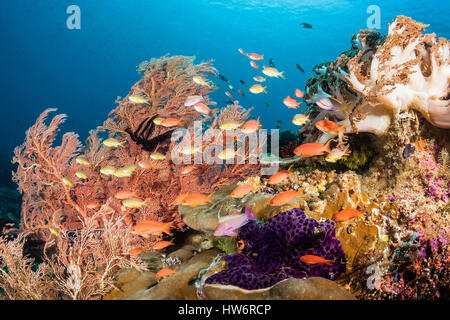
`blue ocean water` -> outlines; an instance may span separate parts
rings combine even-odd
[[[318,63],[334,59],[342,52],[350,48],[351,34],[367,28],[367,21],[373,12],[367,12],[368,6],[375,5],[380,8],[380,32],[387,34],[387,24],[398,15],[405,15],[429,25],[427,31],[448,38],[450,34],[448,22],[449,2],[440,0],[417,1],[409,0],[358,1],[292,0],[168,0],[161,1],[148,0],[2,0],[0,6],[0,38],[2,45],[0,53],[2,112],[0,119],[0,177],[2,185],[9,182],[11,169],[9,165],[13,148],[23,142],[25,131],[43,110],[49,107],[57,107],[59,112],[65,113],[70,117],[61,130],[78,132],[83,142],[89,130],[101,124],[114,106],[117,96],[124,96],[140,77],[135,68],[142,61],[167,54],[196,56],[196,62],[214,59],[214,65],[234,86],[245,91],[245,99],[235,92],[234,97],[245,107],[254,107],[253,117],[261,116],[261,122],[265,128],[275,128],[277,118],[282,121],[284,129],[294,129],[291,120],[296,111],[285,107],[281,102],[297,88],[303,90],[307,79],[314,74],[311,69]],[[287,80],[270,78],[266,83],[268,94],[253,95],[238,80],[253,84],[252,77],[262,73],[250,67],[248,58],[238,53],[238,47],[248,52],[264,53],[265,65],[272,57],[278,70],[283,71]],[[78,5],[81,11],[81,30],[69,30],[65,22],[69,16],[66,12],[69,5]],[[212,95],[220,107],[225,106],[223,90],[219,90]],[[299,25],[303,22],[311,23],[314,29],[305,29]],[[295,63],[302,65],[305,75],[295,68]],[[220,79],[214,77],[213,81],[221,86],[226,87]],[[270,107],[265,106],[264,102],[270,103]]]

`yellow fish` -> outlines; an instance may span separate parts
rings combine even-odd
[[[206,86],[211,88],[211,86],[210,82],[205,81],[204,79],[199,76],[194,76],[193,79],[194,82],[202,86]]]
[[[74,174],[79,178],[82,179],[86,179],[88,178],[86,174],[80,171],[78,171]]]
[[[158,125],[162,124],[161,123],[164,119],[165,118],[158,117],[154,119],[153,122],[154,124]]]
[[[235,157],[237,153],[238,152],[233,149],[235,148],[226,148],[218,154],[218,158],[224,160],[226,160],[231,159]]]
[[[351,152],[349,149],[348,151],[349,145],[343,150],[337,148],[332,150],[331,151],[325,158],[325,159],[327,162],[331,162],[333,163],[341,159],[342,158],[347,156],[351,154]]]
[[[125,177],[129,177],[134,173],[132,172],[124,171],[124,170],[119,169],[117,170],[112,174],[115,176],[119,178]]]
[[[182,154],[187,155],[191,155],[202,151],[202,148],[197,146],[187,145],[183,145],[185,146],[180,147],[179,152]]]
[[[136,170],[137,166],[133,164],[129,164],[122,168],[124,170],[134,172],[132,171]]]
[[[105,175],[113,175],[115,173],[116,169],[115,167],[111,166],[107,166],[105,167],[104,167],[100,169],[100,173],[104,174]]]
[[[166,158],[167,157],[163,154],[156,152],[155,152],[150,155],[151,159],[156,160],[165,160]]]
[[[82,165],[90,165],[90,164],[85,158],[81,157],[78,157],[74,160],[76,160],[76,162]]]
[[[245,123],[239,123],[233,120],[222,123],[219,127],[220,129],[225,130],[233,130],[237,129],[243,125]]]
[[[133,94],[128,97],[129,100],[135,103],[140,104],[147,104],[149,103],[147,99],[141,95],[137,94]]]
[[[49,227],[49,230],[53,235],[58,236],[59,236],[59,232],[55,229],[51,227]]]
[[[263,66],[263,71],[262,69],[263,74],[267,75],[269,77],[277,77],[275,78],[282,77],[284,80],[285,78],[282,74],[285,72],[279,72],[276,68],[272,67],[269,67]]]
[[[263,82],[267,80],[263,77],[261,76],[256,76],[252,78],[254,79],[254,80],[258,82]]]
[[[137,167],[136,165],[132,164],[118,169],[114,171],[113,175],[120,178],[121,177],[127,177],[131,176]]]
[[[62,178],[62,182],[66,185],[70,187],[71,187],[75,186],[73,184],[68,178],[64,177]]]
[[[137,198],[131,198],[123,201],[122,203],[125,207],[132,208],[140,208],[143,206],[149,207],[148,206],[146,203],[147,200],[143,201]]]
[[[303,126],[306,122],[310,121],[309,116],[310,115],[299,114],[297,114],[293,117],[292,122],[293,124],[299,126]]]
[[[268,86],[264,87],[260,84],[256,84],[252,86],[249,89],[250,92],[256,94],[263,93],[261,92],[268,93],[265,90],[267,87]]]
[[[114,138],[109,138],[105,140],[104,139],[103,144],[109,147],[125,147],[122,145],[126,142],[125,141],[121,142]]]

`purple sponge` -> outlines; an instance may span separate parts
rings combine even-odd
[[[345,255],[339,240],[335,238],[335,223],[330,220],[320,223],[313,219],[307,217],[301,209],[294,209],[281,213],[271,218],[264,224],[257,221],[252,221],[239,229],[239,238],[245,241],[245,247],[242,253],[225,256],[229,268],[207,278],[206,283],[213,283],[237,286],[241,288],[250,290],[270,287],[280,281],[290,277],[298,278],[321,277],[334,280],[346,270],[345,263]],[[309,264],[301,262],[299,258],[304,255],[315,255],[335,261],[331,265],[323,264]]]

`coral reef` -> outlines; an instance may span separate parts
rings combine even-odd
[[[328,220],[323,223],[319,223],[313,219],[307,218],[303,211],[296,209],[278,214],[263,224],[256,222],[248,223],[239,230],[239,238],[245,241],[245,247],[242,253],[231,255],[225,257],[228,269],[213,275],[207,279],[206,283],[230,284],[245,289],[253,290],[270,287],[276,283],[289,277],[300,278],[318,276],[334,280],[345,270],[345,262],[344,253],[339,242],[334,236],[334,223]],[[307,264],[299,260],[304,255],[315,255],[334,261],[329,264]]]
[[[436,39],[436,34],[421,34],[427,26],[404,16],[398,16],[389,27],[389,34],[382,38],[378,31],[362,30],[352,39],[352,49],[344,53],[335,61],[323,66],[319,76],[312,77],[307,81],[305,100],[316,115],[309,125],[301,129],[304,133],[318,121],[325,118],[338,120],[338,125],[345,125],[344,133],[369,132],[380,136],[387,133],[393,119],[397,119],[411,109],[418,111],[433,125],[444,128],[450,128],[449,88],[450,70],[450,51],[448,39],[442,38]],[[328,111],[313,106],[319,99],[335,97],[346,107]],[[318,140],[322,143],[331,137],[328,133],[319,137],[308,136],[312,140]]]
[[[261,156],[259,163],[249,161],[268,141],[256,135],[243,137],[229,127],[238,127],[250,119],[250,111],[234,101],[222,108],[208,109],[217,104],[208,97],[216,87],[205,78],[219,74],[209,61],[194,65],[194,57],[166,56],[141,63],[137,69],[143,76],[110,113],[102,125],[91,131],[84,146],[73,132],[63,134],[61,144],[55,143],[66,115],[56,115],[48,123],[47,118],[55,109],[46,109],[26,133],[24,144],[15,149],[13,179],[22,195],[20,215],[13,203],[21,198],[7,189],[0,190],[0,228],[7,227],[0,235],[0,298],[23,299],[355,299],[448,299],[450,283],[450,241],[449,105],[450,53],[448,40],[424,33],[425,25],[399,15],[390,26],[386,37],[375,31],[363,30],[352,37],[352,48],[333,61],[322,63],[314,68],[316,75],[308,79],[304,99],[312,119],[295,134],[289,131],[282,132],[279,156],[276,149]],[[213,236],[220,222],[242,213],[248,207],[256,218],[238,228],[237,237]],[[326,143],[330,139],[335,158],[292,156],[300,141]],[[293,165],[278,184],[261,176],[260,166],[274,164]],[[170,223],[174,238],[152,231],[137,233],[139,222],[149,221],[151,226]],[[325,133],[315,126],[319,120],[332,120],[343,126],[344,134]],[[184,205],[179,197],[195,193],[210,194],[205,205]],[[297,197],[277,206],[271,203],[277,195],[288,190]],[[230,163],[219,157],[220,152],[230,147],[236,152],[237,162]],[[250,191],[241,198],[231,197],[231,192],[241,185],[248,185]],[[318,100],[333,99],[332,110],[319,109]],[[357,214],[342,220],[334,219],[343,209]],[[189,100],[200,101],[201,108],[195,108]],[[259,142],[255,145],[245,144],[247,138]],[[316,261],[300,259],[312,255]],[[13,227],[20,217],[19,230]],[[130,194],[132,200],[120,198]]]
[[[199,164],[192,173],[179,174],[185,163],[171,162],[177,143],[172,134],[177,130],[193,131],[192,127],[195,120],[202,120],[202,114],[184,103],[190,96],[201,96],[205,104],[213,104],[207,99],[212,87],[198,84],[191,80],[196,76],[205,77],[216,73],[210,62],[193,64],[194,57],[174,56],[165,56],[145,63],[142,79],[135,84],[127,97],[118,100],[118,105],[109,115],[103,125],[91,131],[84,147],[78,139],[78,135],[72,132],[63,134],[61,145],[55,145],[60,125],[67,119],[65,114],[56,115],[47,125],[45,120],[54,109],[47,109],[39,117],[36,122],[26,133],[25,142],[15,149],[13,162],[18,166],[12,176],[22,196],[20,231],[45,242],[45,249],[39,258],[44,260],[43,265],[52,270],[62,292],[57,294],[75,299],[99,298],[110,289],[110,282],[118,268],[129,266],[141,267],[141,260],[128,254],[134,247],[150,251],[161,236],[142,237],[130,234],[130,228],[141,221],[172,222],[172,227],[182,232],[186,227],[173,204],[176,197],[183,192],[202,192],[209,193],[220,187],[237,181],[250,174],[258,172],[260,165],[244,163],[223,166],[221,162],[215,165]],[[241,121],[248,118],[250,110],[245,110],[236,102],[220,111],[212,124],[212,128],[219,127],[222,121]],[[174,118],[181,123],[177,128],[161,126],[154,121],[158,118]],[[72,290],[63,285],[73,272],[83,280]],[[129,205],[117,196],[118,192],[129,192],[138,199]],[[100,238],[102,245],[95,247],[90,246],[94,236]],[[213,136],[204,145],[217,143],[219,137]],[[110,232],[115,232],[120,239],[113,239]],[[211,116],[205,116],[207,121],[212,120]],[[153,156],[158,151],[159,158]],[[246,150],[247,157],[251,150]]]

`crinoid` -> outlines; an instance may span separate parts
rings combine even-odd
[[[157,146],[165,141],[170,138],[174,129],[162,133],[160,128],[155,136],[155,125],[153,121],[158,115],[154,115],[153,117],[147,118],[142,121],[133,133],[129,127],[125,130],[130,136],[133,141],[141,146],[142,149],[151,152],[155,150]]]

